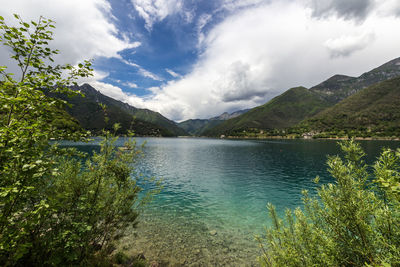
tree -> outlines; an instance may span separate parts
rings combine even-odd
[[[372,175],[368,171],[368,167],[362,160],[364,153],[358,144],[352,140],[341,143],[341,147],[345,154],[344,160],[337,156],[329,157],[328,164],[330,173],[336,180],[335,184],[322,185],[318,190],[318,198],[310,197],[306,191],[303,192],[304,209],[297,208],[294,212],[286,210],[286,224],[277,217],[274,207],[269,203],[268,207],[274,226],[268,229],[265,238],[257,237],[264,252],[260,259],[262,266],[383,266],[400,266],[400,211],[398,190],[400,170],[400,150],[395,151],[385,150],[374,166],[374,183],[370,183]]]
[[[114,144],[116,140],[110,132],[105,132],[99,153],[89,156],[72,149],[61,148],[50,141],[54,139],[84,140],[87,136],[75,126],[65,125],[63,116],[69,116],[63,111],[67,102],[47,96],[52,93],[75,95],[80,93],[69,89],[71,85],[76,84],[77,78],[91,75],[91,64],[89,60],[76,66],[53,64],[53,56],[59,52],[48,47],[48,43],[54,38],[50,29],[55,27],[53,21],[40,17],[38,21],[24,22],[18,15],[14,15],[20,26],[10,26],[0,17],[1,42],[8,48],[20,71],[18,75],[7,72],[7,66],[0,67],[0,156],[0,263],[6,265],[70,265],[89,264],[96,256],[109,254],[113,242],[130,226],[135,226],[136,222],[139,188],[131,176],[134,171],[134,163],[139,153],[133,140],[126,142],[127,151],[116,148]]]

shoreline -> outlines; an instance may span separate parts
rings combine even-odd
[[[152,266],[242,266],[254,267],[257,266],[257,258],[262,253],[259,249],[258,244],[254,239],[255,233],[247,232],[242,229],[231,229],[216,225],[212,226],[196,220],[185,221],[178,218],[168,218],[149,212],[142,214],[140,222],[136,228],[131,230],[118,244],[118,248],[128,256],[133,257],[142,255]]]
[[[400,141],[400,137],[325,137],[327,138],[321,137],[312,137],[308,138],[300,137],[301,138],[282,136],[276,136],[256,137],[241,137],[230,136],[223,138],[218,138],[221,139],[251,139],[260,140],[267,139],[296,140],[294,139],[301,140],[349,140],[353,139],[357,141]]]
[[[269,139],[286,140],[351,140],[352,138],[357,141],[400,141],[400,137],[325,137],[304,137],[282,136],[246,136],[242,137],[236,136],[216,137],[200,136],[179,136],[175,138],[177,138],[210,139],[219,139],[224,140],[222,139],[233,140],[265,140]]]

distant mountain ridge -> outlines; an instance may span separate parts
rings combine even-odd
[[[81,91],[85,96],[77,96],[70,98],[63,96],[57,96],[62,98],[73,106],[67,108],[67,112],[73,117],[79,121],[81,127],[95,132],[99,132],[103,129],[111,129],[114,123],[120,123],[121,127],[118,133],[125,133],[129,130],[133,130],[138,135],[163,136],[173,136],[188,135],[185,131],[178,127],[176,123],[166,118],[159,113],[146,109],[138,109],[125,103],[104,95],[87,83],[82,85],[73,87],[74,90]],[[104,104],[106,108],[105,114],[99,104]],[[109,121],[107,124],[104,117],[108,117]]]
[[[277,129],[284,129],[292,127],[304,120],[312,117],[324,110],[336,104],[354,94],[372,85],[400,76],[400,58],[396,58],[376,68],[357,77],[352,77],[344,75],[335,75],[323,82],[309,89],[302,87],[291,88],[263,105],[254,108],[244,114],[232,119],[229,119],[212,128],[205,130],[204,134],[208,136],[233,135],[237,135],[248,130],[253,131],[271,131]]]
[[[205,131],[216,126],[220,124],[226,120],[234,118],[240,116],[250,110],[248,109],[244,109],[246,110],[242,110],[236,111],[231,113],[225,112],[218,116],[210,118],[211,119],[190,119],[177,124],[179,125],[178,126],[185,130],[187,132],[192,135],[199,136],[203,135]]]
[[[344,75],[335,75],[327,80],[309,89],[318,93],[323,97],[329,102],[335,104],[364,88],[368,87],[379,82],[384,81],[400,76],[400,58],[396,58],[368,72],[364,73],[358,77],[352,77]]]
[[[243,109],[245,110],[241,110],[235,111],[231,113],[225,112],[218,116],[210,118],[209,120],[226,120],[234,118],[239,116],[245,113],[251,109]]]

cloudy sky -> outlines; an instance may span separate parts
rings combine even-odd
[[[193,118],[208,118],[219,114],[256,106],[264,103],[273,97],[292,87],[301,85],[311,87],[336,74],[357,76],[392,59],[400,56],[400,1],[396,0],[67,0],[1,0],[0,15],[11,23],[13,13],[19,14],[26,20],[36,19],[41,15],[56,21],[55,38],[51,46],[61,51],[58,62],[76,64],[85,59],[94,59],[95,76],[87,82],[105,94],[140,108],[149,108],[177,121]],[[1,65],[9,65],[8,53],[4,48],[0,48]]]

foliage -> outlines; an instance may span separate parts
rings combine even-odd
[[[395,151],[391,150],[387,150],[383,151],[377,162],[376,162],[374,166],[376,181],[386,194],[386,197],[395,198],[400,202],[400,148]]]
[[[95,262],[97,258],[112,252],[112,244],[124,231],[128,226],[135,226],[137,214],[135,207],[140,204],[137,196],[140,189],[131,175],[138,151],[132,141],[127,142],[125,150],[117,149],[114,144],[116,140],[110,133],[106,133],[99,152],[90,157],[71,149],[64,149],[52,144],[51,139],[81,140],[85,138],[85,133],[77,131],[76,127],[64,127],[63,118],[65,101],[47,96],[44,91],[54,93],[61,93],[74,96],[80,93],[69,89],[78,78],[91,75],[91,63],[87,61],[75,67],[71,65],[52,65],[53,57],[59,51],[48,48],[48,43],[53,38],[50,28],[54,28],[54,22],[42,17],[36,22],[25,23],[19,16],[15,14],[19,27],[8,26],[0,16],[1,42],[10,49],[20,71],[20,75],[14,75],[8,72],[6,67],[0,67],[2,78],[0,82],[0,232],[0,263],[5,266],[24,265],[87,265]]]
[[[43,220],[46,224],[43,230],[51,229],[51,236],[41,235],[35,241],[37,247],[43,247],[38,250],[41,254],[35,255],[38,263],[46,258],[49,264],[58,265],[68,262],[77,264],[88,260],[98,251],[106,254],[113,250],[113,242],[122,237],[128,227],[136,226],[137,210],[132,208],[139,206],[138,195],[140,189],[137,185],[135,179],[131,179],[131,175],[134,171],[133,164],[137,158],[138,150],[133,140],[126,142],[123,148],[116,148],[114,144],[117,139],[107,132],[105,137],[100,144],[100,153],[95,153],[83,163],[77,158],[62,156],[58,159],[60,172],[55,175],[46,189],[49,208]]]
[[[341,143],[341,147],[345,154],[344,160],[337,156],[329,157],[328,162],[330,174],[336,179],[336,183],[321,186],[318,190],[319,199],[311,197],[304,191],[304,209],[297,208],[294,212],[286,210],[286,224],[277,217],[274,207],[269,203],[268,207],[273,223],[273,227],[269,228],[264,239],[258,238],[264,252],[260,259],[262,266],[360,266],[369,265],[373,266],[384,265],[398,266],[400,262],[400,216],[398,188],[399,184],[400,166],[399,150],[395,152],[386,149],[374,166],[375,183],[371,184],[367,165],[362,160],[364,153],[358,144],[352,140]]]

